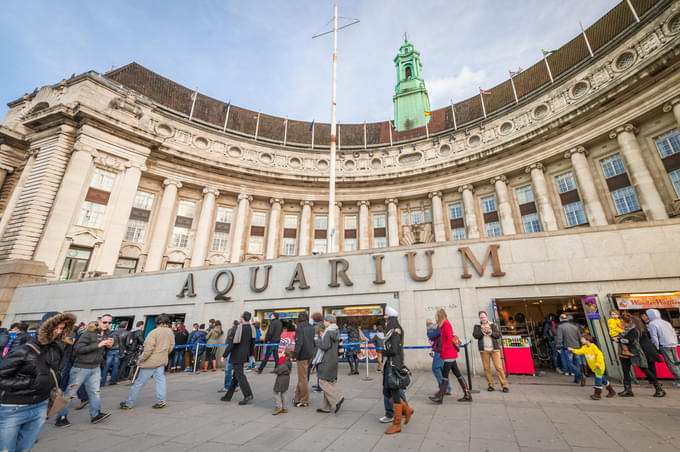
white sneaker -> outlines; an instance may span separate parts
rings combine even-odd
[[[378,419],[382,423],[389,423],[393,422],[393,418],[391,417],[384,416]]]
[[[679,387],[680,387],[680,381],[678,381],[674,383],[674,386]]]

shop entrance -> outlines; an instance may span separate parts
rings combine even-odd
[[[309,314],[309,308],[288,308],[284,309],[255,310],[255,318],[259,321],[262,334],[262,341],[264,342],[265,335],[271,321],[271,317],[273,313],[278,313],[283,325],[280,342],[281,344],[278,351],[279,355],[283,353],[287,345],[294,343],[295,330],[298,316],[304,312]],[[264,349],[259,346],[260,350],[256,350],[257,359],[261,359]],[[271,356],[269,359],[272,360]]]
[[[156,326],[156,319],[159,315],[148,315],[145,317],[144,334],[145,338]],[[177,314],[167,314],[170,318],[171,323],[185,323],[186,313],[179,313]]]
[[[335,316],[343,343],[347,342],[347,333],[343,332],[351,319],[356,319],[362,332],[370,341],[375,334],[377,325],[384,325],[384,314],[385,304],[379,304],[377,305],[362,305],[338,307],[324,307],[323,311],[324,315],[331,314]],[[375,349],[369,349],[368,354],[369,360],[377,360],[377,354]],[[358,359],[360,360],[365,359],[365,347],[359,350]]]
[[[564,313],[572,316],[574,321],[582,327],[586,333],[590,330],[583,307],[583,296],[570,296],[564,297],[524,298],[520,299],[497,299],[494,303],[495,316],[501,329],[504,360],[506,372],[510,374],[522,374],[535,375],[538,369],[555,369],[553,351],[551,344],[554,340],[553,335],[558,324],[560,314]],[[553,328],[549,315],[552,315],[555,323]]]
[[[112,331],[116,331],[120,326],[121,321],[127,321],[127,330],[131,330],[131,329],[134,325],[134,321],[135,317],[133,316],[114,316],[112,320],[111,329]]]

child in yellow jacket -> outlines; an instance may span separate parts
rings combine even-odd
[[[618,311],[614,309],[610,311],[610,317],[607,321],[608,326],[609,330],[609,334],[613,341],[618,343],[618,348],[619,356],[624,357],[630,357],[634,355],[628,351],[628,347],[624,344],[620,343],[618,338],[624,331],[622,327],[620,315]]]
[[[607,389],[607,398],[615,397],[616,393],[607,379],[605,372],[605,364],[603,355],[601,351],[594,342],[592,336],[588,334],[583,334],[581,338],[582,347],[575,349],[571,347],[567,349],[577,355],[584,355],[588,365],[595,375],[594,393],[589,397],[594,400],[600,400],[603,386]]]

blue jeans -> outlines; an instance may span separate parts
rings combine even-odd
[[[140,368],[137,379],[131,389],[125,404],[130,407],[134,406],[134,402],[145,383],[153,376],[154,379],[156,393],[157,403],[161,404],[166,402],[166,396],[167,392],[166,385],[166,380],[164,370],[164,366],[160,366],[155,368]]]
[[[608,381],[606,375],[604,374],[600,377],[599,378],[596,374],[594,378],[595,382],[594,385],[596,388],[600,388],[605,387],[608,385]]]
[[[559,360],[559,356],[556,345],[553,341],[548,341],[549,346],[551,350],[553,364],[555,369],[561,368],[561,364]]]
[[[185,348],[180,348],[182,349],[176,349],[173,351],[172,362],[170,367],[172,368],[177,367],[181,367],[182,369],[184,364],[183,361],[184,356],[185,352]]]
[[[76,394],[78,389],[84,384],[89,400],[89,413],[91,418],[99,414],[101,402],[100,397],[100,387],[101,375],[98,367],[91,369],[72,367],[69,379],[69,385],[64,396],[72,399]],[[58,413],[57,417],[67,415],[69,410],[69,404],[62,410]]]
[[[253,369],[257,366],[257,363],[254,357],[255,356],[250,356],[247,368],[248,369],[252,370]]]
[[[230,357],[230,353],[225,359],[225,372],[224,385],[224,389],[228,389],[231,383],[233,376],[233,364],[229,362]]]
[[[278,351],[279,345],[275,346],[266,346],[264,355],[258,370],[260,372],[262,372],[266,365],[270,356],[274,357],[275,368],[279,367],[278,366]]]
[[[17,452],[30,451],[38,437],[40,431],[46,419],[48,400],[39,403],[30,405],[0,406],[0,451]]]
[[[64,392],[66,392],[69,382],[70,372],[72,368],[73,363],[74,362],[70,361],[64,365],[60,372],[61,375],[60,388]],[[77,394],[78,398],[83,402],[89,400],[87,393],[84,386],[82,386],[78,389]]]
[[[437,387],[440,386],[443,378],[442,375],[442,370],[444,365],[444,361],[440,357],[440,352],[435,352],[433,357],[432,366],[432,371],[437,381]],[[451,392],[450,382],[447,389],[447,392]]]
[[[105,363],[101,373],[101,386],[104,386],[106,384],[106,380],[109,369],[111,369],[111,373],[110,382],[112,384],[117,383],[117,379],[120,365],[119,350],[109,350],[106,355]]]
[[[570,351],[566,347],[561,350],[563,366],[566,365],[568,373],[573,373],[575,382],[580,382],[582,376],[580,368],[581,362],[581,355],[576,355]]]
[[[386,395],[385,397],[384,395],[384,402],[385,416],[389,418],[393,418],[394,416],[394,409],[393,404]],[[407,403],[407,401],[404,390],[399,390],[400,398],[404,401],[402,402]]]

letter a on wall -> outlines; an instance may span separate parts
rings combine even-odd
[[[189,273],[180,291],[176,296],[178,298],[183,298],[186,296],[191,297],[195,297],[196,293],[194,291],[194,282],[193,273]]]
[[[300,289],[308,289],[310,286],[307,284],[305,276],[303,267],[301,263],[297,263],[295,269],[294,273],[291,279],[289,284],[286,288],[286,290],[295,290],[295,283],[298,283]]]

